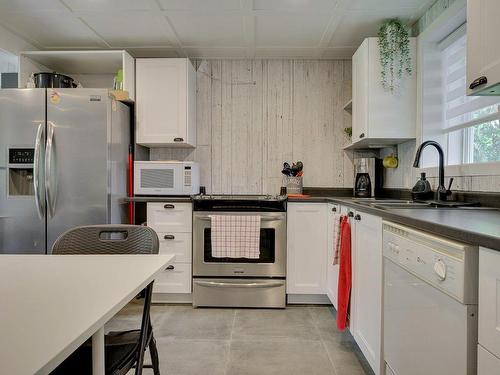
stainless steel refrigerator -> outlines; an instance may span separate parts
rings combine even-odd
[[[127,179],[128,151],[130,140],[130,110],[125,104],[111,100],[104,89],[38,89],[0,89],[0,253],[21,253],[42,254],[49,253],[55,240],[66,230],[79,225],[114,223],[126,222],[126,205],[120,202],[127,194]]]

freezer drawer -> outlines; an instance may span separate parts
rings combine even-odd
[[[193,307],[211,306],[216,307],[256,307],[279,308],[284,308],[286,304],[286,294],[285,289],[286,281],[283,279],[227,279],[197,278],[193,280]]]

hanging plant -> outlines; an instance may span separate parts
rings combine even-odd
[[[411,75],[412,71],[409,43],[409,35],[407,27],[401,23],[399,19],[392,19],[383,23],[378,34],[379,37],[378,42],[380,53],[380,61],[382,68],[381,74],[382,76],[382,86],[393,93],[399,87],[403,74]]]

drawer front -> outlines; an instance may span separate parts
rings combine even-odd
[[[285,280],[273,279],[217,279],[195,278],[193,281],[193,306],[198,307],[204,306],[221,307],[254,307],[277,308],[285,308],[286,304]]]
[[[191,203],[164,202],[158,203],[147,203],[147,225],[158,232],[192,232],[192,207]]]
[[[495,356],[488,351],[484,349],[481,345],[478,345],[478,368],[477,375],[489,375],[498,374],[500,370],[500,359]]]
[[[191,293],[191,264],[173,264],[173,269],[168,269],[163,272],[155,279],[153,293]]]
[[[192,233],[181,233],[159,232],[158,234],[160,245],[159,254],[171,254],[175,255],[174,263],[191,263],[192,255]]]
[[[479,343],[490,352],[500,358],[500,252],[480,247],[479,265]]]

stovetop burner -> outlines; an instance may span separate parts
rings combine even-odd
[[[287,197],[285,196],[271,195],[198,195],[192,197],[193,201],[193,211],[215,211],[238,212],[285,212]]]

